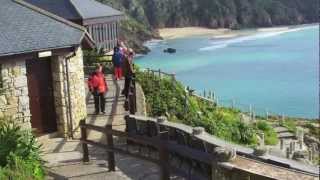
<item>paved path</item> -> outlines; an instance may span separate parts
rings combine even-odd
[[[91,180],[102,180],[106,179],[115,180],[132,179],[141,180],[147,179],[154,180],[159,179],[159,169],[155,164],[130,157],[117,154],[115,155],[116,161],[116,172],[108,172],[108,166],[106,152],[102,149],[90,146],[89,147],[89,152],[91,161],[90,164],[82,164],[82,150],[79,140],[66,140],[62,138],[52,138],[54,139],[43,140],[45,145],[42,149],[44,153],[43,157],[46,162],[46,166],[48,167],[48,174],[47,179],[61,179],[84,180],[90,179]],[[124,82],[122,81],[114,81],[110,75],[106,77],[109,88],[109,92],[107,94],[106,111],[106,115],[93,115],[94,109],[93,98],[89,93],[87,96],[87,109],[88,117],[86,121],[88,123],[100,126],[104,126],[108,124],[112,124],[114,129],[120,130],[124,130],[125,126],[124,117],[128,112],[124,110],[123,106],[125,99],[124,97],[120,95]],[[105,142],[105,138],[102,134],[94,132],[88,132],[88,138],[96,141]]]
[[[109,91],[106,95],[106,114],[103,114],[95,115],[94,104],[92,95],[89,93],[87,93],[87,111],[88,117],[86,121],[86,123],[104,127],[104,126],[112,124],[113,128],[119,130],[125,130],[125,125],[124,116],[128,114],[129,113],[125,111],[123,107],[125,101],[125,97],[121,94],[124,84],[124,80],[118,81],[113,80],[111,76],[107,76],[106,78],[108,86]],[[103,138],[103,137],[100,133],[98,134],[94,132],[89,132],[88,137],[91,138],[97,139],[98,137]]]

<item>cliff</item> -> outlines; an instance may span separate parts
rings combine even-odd
[[[126,13],[128,17],[122,24],[123,38],[127,39],[131,46],[140,52],[147,52],[147,49],[141,48],[144,41],[153,38],[160,38],[156,29],[166,27],[201,26],[211,28],[227,28],[236,29],[258,27],[268,27],[280,25],[291,25],[309,23],[313,23],[318,21],[318,14],[319,0],[99,0],[100,2],[105,3]]]

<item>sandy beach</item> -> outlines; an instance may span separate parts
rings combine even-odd
[[[214,38],[229,38],[234,37],[238,35],[236,31],[233,31],[229,29],[222,29],[224,28],[216,29],[212,29],[200,27],[186,27],[182,28],[167,28],[159,29],[160,36],[164,38],[165,39],[170,39],[181,38],[189,36],[205,35],[209,35],[213,37]]]
[[[287,26],[282,26],[280,27],[261,28],[253,29],[233,30],[224,28],[212,29],[201,27],[194,27],[174,28],[167,28],[159,29],[160,36],[165,39],[171,39],[182,38],[190,36],[207,35],[211,36],[212,39],[227,38],[232,38],[240,36],[248,35],[257,33],[262,32],[277,32],[286,31],[292,28],[296,28],[298,26],[291,26],[293,27]]]

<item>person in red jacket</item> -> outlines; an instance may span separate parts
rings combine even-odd
[[[88,80],[88,86],[90,91],[93,95],[94,96],[95,112],[97,114],[99,114],[99,112],[103,112],[101,113],[105,114],[105,95],[108,90],[107,84],[105,78],[105,76],[102,70],[104,70],[103,69],[102,65],[98,65],[96,68],[96,71],[91,74]]]

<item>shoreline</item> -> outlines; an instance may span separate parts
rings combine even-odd
[[[166,28],[158,29],[160,35],[164,40],[171,39],[182,38],[190,36],[202,35],[221,36],[228,34],[232,30],[228,29],[221,28],[217,29],[211,29],[203,27],[184,27],[182,28]]]
[[[202,27],[193,27],[171,28],[164,28],[158,29],[160,35],[163,39],[164,40],[168,40],[182,38],[193,36],[201,36],[205,35],[210,36],[210,39],[224,39],[235,38],[241,36],[251,35],[253,34],[267,32],[265,33],[276,32],[285,32],[292,29],[304,28],[305,27],[318,25],[320,24],[303,24],[299,25],[285,26],[265,27],[259,28],[260,27],[249,29],[234,30],[223,28],[213,29]]]
[[[161,43],[165,45],[167,43],[166,40],[169,40],[177,38],[184,38],[184,37],[201,35],[209,39],[218,39],[219,38],[223,40],[225,39],[228,41],[229,38],[236,38],[242,35],[243,36],[247,35],[248,36],[253,35],[258,33],[263,34],[267,34],[271,33],[271,35],[274,33],[278,34],[278,32],[283,33],[302,30],[306,28],[308,29],[320,25],[318,24],[302,24],[304,25],[285,26],[281,26],[266,28],[245,29],[241,30],[218,29],[210,29],[198,27],[175,28],[168,28],[162,29],[161,28],[162,32],[167,32],[174,33],[176,34],[167,34],[167,38],[165,36],[163,40],[157,40],[151,41],[152,45],[157,45],[155,44]],[[295,119],[299,121],[319,121],[319,117],[299,116],[290,115],[286,118],[293,119]],[[184,32],[185,33],[181,33],[179,32]]]

